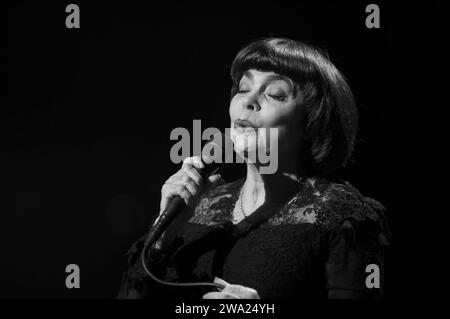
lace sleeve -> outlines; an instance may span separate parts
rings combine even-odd
[[[379,202],[364,196],[347,184],[345,192],[340,192],[341,197],[336,196],[328,205],[327,222],[329,236],[328,241],[328,259],[326,265],[328,298],[378,298],[382,297],[384,270],[384,256],[390,234],[385,217],[385,208]],[[372,279],[380,284],[366,286],[366,279],[373,271],[370,267],[378,267],[377,275]]]
[[[328,298],[378,298],[382,296],[384,265],[384,250],[377,238],[378,236],[370,222],[366,222],[353,220],[345,220],[340,226],[331,233],[329,244],[329,252],[326,267]],[[379,277],[375,279],[380,283],[378,287],[370,287],[366,286],[366,279],[370,273],[365,271],[368,265],[376,265],[379,270]]]

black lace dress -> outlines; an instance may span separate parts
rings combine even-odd
[[[388,244],[389,232],[384,214],[385,208],[378,202],[362,195],[348,182],[331,182],[325,179],[309,178],[300,184],[298,192],[292,200],[280,207],[261,207],[248,218],[236,224],[232,224],[232,213],[243,183],[243,179],[214,188],[202,198],[196,208],[193,216],[180,231],[172,247],[167,251],[158,250],[155,246],[151,248],[149,262],[152,273],[164,280],[174,282],[186,282],[213,281],[216,276],[232,284],[238,284],[256,289],[261,298],[288,299],[295,298],[375,298],[381,296],[383,287],[384,259],[384,248]],[[139,260],[145,238],[145,234],[128,251],[128,270],[124,272],[118,298],[200,298],[214,288],[180,288],[161,286],[146,275]],[[379,266],[381,288],[368,288],[365,281],[370,272],[365,271],[369,263]]]

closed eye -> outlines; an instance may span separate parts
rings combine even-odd
[[[287,97],[284,95],[280,95],[268,94],[270,97],[278,101],[286,101]]]

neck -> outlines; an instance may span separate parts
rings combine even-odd
[[[247,163],[247,173],[246,180],[244,184],[244,199],[245,205],[249,211],[254,211],[256,208],[265,203],[280,203],[286,200],[294,194],[292,193],[298,191],[298,181],[302,175],[296,159],[289,162],[281,163],[278,167],[277,172],[273,174],[261,174],[259,167],[253,164]]]

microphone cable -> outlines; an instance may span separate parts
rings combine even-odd
[[[145,254],[149,249],[151,243],[152,242],[148,240],[151,236],[149,235],[145,243],[141,253],[141,262],[144,269],[147,275],[155,281],[162,285],[164,285],[174,287],[212,287],[217,288],[221,290],[226,287],[225,286],[221,284],[209,282],[186,283],[177,283],[165,281],[158,278],[154,275],[151,272],[147,265],[146,258]]]

